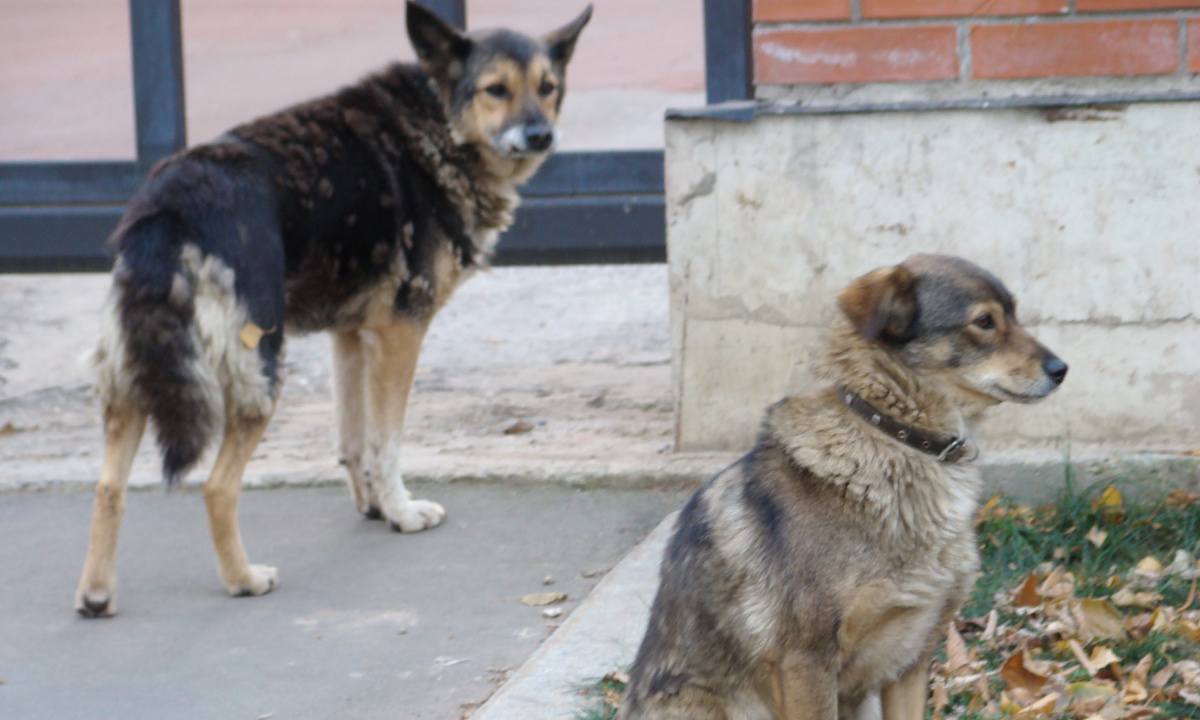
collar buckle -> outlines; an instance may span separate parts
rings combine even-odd
[[[953,463],[960,459],[964,454],[966,447],[966,437],[957,437],[948,445],[937,456],[938,461]]]

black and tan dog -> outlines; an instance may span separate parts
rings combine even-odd
[[[224,437],[204,491],[222,582],[232,595],[261,595],[277,586],[276,569],[247,562],[236,518],[242,473],[272,415],[280,390],[284,331],[332,332],[340,449],[356,504],[369,517],[382,517],[404,533],[431,528],[442,521],[445,511],[434,502],[412,499],[401,479],[398,443],[422,338],[433,316],[466,277],[489,262],[498,234],[510,224],[519,186],[533,174],[555,144],[567,65],[592,9],[540,40],[504,30],[464,35],[410,1],[406,25],[420,65],[396,64],[332,95],[235,128],[217,140],[163,160],[131,202],[112,239],[117,251],[112,300],[97,356],[106,448],[94,511],[89,550],[75,605],[83,616],[110,616],[115,610],[115,552],[130,468],[148,418],[154,421],[168,483],[190,469],[215,438]]]
[[[786,398],[769,409],[754,451],[707,483],[683,509],[662,566],[661,583],[620,714],[623,719],[780,720],[884,717],[888,720],[924,719],[930,659],[949,621],[967,597],[979,567],[973,525],[980,479],[968,425],[981,410],[1004,401],[1033,402],[1055,390],[1064,378],[1068,367],[1018,325],[1013,298],[995,276],[959,258],[923,255],[858,278],[838,296],[839,313],[819,372],[829,387],[810,396]]]

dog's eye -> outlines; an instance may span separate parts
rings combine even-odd
[[[996,324],[993,317],[990,313],[985,313],[974,320],[972,324],[976,327],[983,330],[990,330],[995,328]]]
[[[557,89],[557,85],[547,80],[543,80],[538,89],[538,93],[542,98],[549,97]]]
[[[488,94],[497,99],[503,100],[509,98],[509,91],[506,85],[499,83],[495,83],[486,87],[485,90]]]

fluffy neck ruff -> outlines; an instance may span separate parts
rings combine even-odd
[[[501,232],[510,227],[519,198],[514,188],[531,176],[541,162],[530,159],[510,160],[495,157],[493,153],[456,137],[433,79],[415,65],[394,64],[374,78],[377,97],[389,106],[410,158],[435,181],[454,206],[462,210],[463,232],[477,244],[476,264],[485,265],[492,248],[477,245],[486,236]]]
[[[831,327],[826,355],[815,367],[817,376],[835,386],[843,386],[894,420],[938,437],[963,436],[969,434],[968,420],[973,419],[984,407],[936,376],[925,375],[906,364],[891,350],[863,338],[845,318],[839,316]]]
[[[973,457],[948,464],[906,446],[878,431],[842,404],[831,387],[815,395],[790,397],[769,409],[764,430],[798,466],[809,471],[802,476],[833,490],[872,520],[868,525],[882,535],[899,558],[917,549],[938,546],[969,530],[981,482]],[[848,321],[838,318],[831,331],[828,352],[817,368],[818,375],[832,385],[842,385],[899,421],[935,435],[967,435],[967,415],[943,384],[910,368],[888,350],[861,338]]]

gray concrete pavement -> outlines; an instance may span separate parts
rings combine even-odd
[[[91,499],[87,493],[26,493],[0,496],[0,717],[23,720],[131,718],[253,720],[257,718],[459,718],[469,714],[553,629],[538,609],[520,604],[520,595],[549,589],[567,592],[570,611],[596,582],[594,573],[608,569],[684,498],[680,493],[655,491],[617,492],[468,485],[417,486],[416,494],[441,500],[450,512],[445,526],[409,537],[357,516],[344,489],[279,489],[244,493],[241,516],[246,542],[253,561],[279,565],[283,586],[265,597],[226,598],[218,583],[199,493],[133,492],[121,540],[119,615],[109,620],[79,620],[70,608],[84,553]],[[541,584],[547,573],[556,579],[548,589]]]
[[[402,468],[409,479],[571,484],[628,487],[699,481],[729,461],[731,454],[673,454],[666,273],[663,265],[500,268],[469,280],[434,321],[421,356],[402,443]],[[109,278],[101,275],[0,276],[0,491],[24,488],[76,487],[96,482],[102,448],[97,407],[90,389],[92,374],[82,359],[95,345]],[[249,485],[342,483],[345,474],[335,463],[328,338],[320,335],[288,338],[287,375],[280,407],[246,473]],[[160,477],[153,442],[147,437],[133,469],[134,485],[156,485]],[[529,433],[510,435],[503,431],[520,420],[534,426]],[[189,478],[196,483],[206,476],[203,466]]]
[[[472,720],[500,720],[569,719],[581,714],[581,710],[600,701],[592,696],[581,696],[579,689],[592,685],[611,671],[626,671],[633,661],[649,621],[650,610],[658,585],[661,559],[674,528],[677,513],[665,519],[609,573],[555,634],[543,644],[517,672],[472,716]]]

